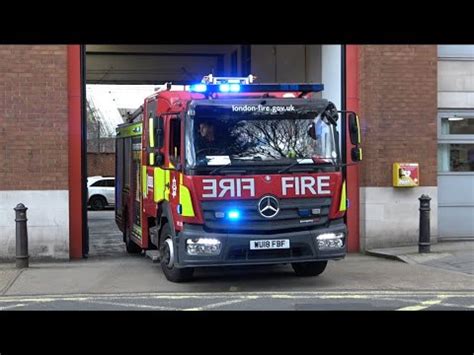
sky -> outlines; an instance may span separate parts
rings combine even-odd
[[[96,117],[99,117],[102,129],[101,130],[105,136],[115,136],[115,129],[117,125],[123,123],[123,119],[120,114],[118,108],[126,108],[133,111],[143,104],[145,98],[151,95],[155,92],[155,88],[160,88],[160,85],[112,85],[88,84],[86,87],[86,94],[89,105],[96,110]]]

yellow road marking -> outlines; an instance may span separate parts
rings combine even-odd
[[[377,299],[381,299],[389,297],[429,297],[441,300],[448,298],[467,298],[474,297],[474,292],[470,291],[443,291],[439,294],[435,291],[309,291],[269,292],[227,292],[204,292],[198,293],[194,292],[168,293],[161,293],[157,292],[149,293],[89,294],[43,295],[30,295],[0,296],[0,304],[12,302],[52,302],[61,300],[67,301],[108,300],[112,301],[123,299],[166,299],[170,300],[189,299],[244,299],[265,298],[298,299],[307,299],[311,298],[320,299],[343,299],[348,298],[365,299],[370,298]]]
[[[432,300],[428,300],[420,303],[420,304],[412,306],[409,306],[397,309],[397,310],[402,311],[416,311],[425,309],[433,305],[439,304],[444,300],[440,299],[434,299]]]
[[[240,303],[246,301],[245,297],[240,299],[236,299],[223,302],[221,302],[213,304],[200,307],[191,308],[183,309],[186,311],[198,311],[210,309],[214,308],[231,304]]]
[[[10,306],[0,307],[0,311],[3,310],[15,308],[25,306],[25,304],[21,304],[22,303],[13,305]]]
[[[121,306],[131,308],[129,307],[142,308],[148,309],[163,310],[176,310],[176,308],[167,307],[161,306],[141,305],[142,304],[127,303],[111,302],[96,300],[98,301],[92,300],[87,300],[82,302],[93,304],[100,304],[116,306]]]

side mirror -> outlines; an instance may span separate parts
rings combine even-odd
[[[152,120],[154,120],[155,133],[156,141],[156,148],[162,148],[164,145],[164,120],[160,118],[156,117]]]
[[[149,135],[148,139],[149,141],[147,152],[149,153],[149,164],[153,166],[161,166],[164,162],[164,157],[160,150],[164,144],[164,120],[160,118],[156,117],[149,117],[148,121],[149,127]]]
[[[353,113],[349,113],[349,131],[351,143],[352,145],[356,145],[360,144],[361,140],[360,133],[360,128],[358,116]]]
[[[352,160],[357,162],[362,161],[362,148],[359,147],[355,147],[351,149],[351,156]]]
[[[329,103],[322,115],[332,124],[336,126],[337,124],[338,116],[339,118],[338,112],[335,106],[332,102],[329,102]]]
[[[159,166],[163,165],[164,161],[164,155],[161,153],[159,152],[154,154],[154,166]]]

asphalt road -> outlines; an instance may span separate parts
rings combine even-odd
[[[16,296],[0,297],[0,310],[142,310],[165,311],[181,310],[190,311],[225,310],[300,310],[304,311],[331,310],[393,310],[410,311],[433,310],[460,310],[469,311],[474,309],[474,296],[472,292],[432,292],[356,291],[339,291],[335,292],[250,292],[246,293],[236,292],[212,293],[138,293],[134,294],[70,295]]]
[[[89,257],[94,258],[115,257],[124,256],[127,254],[124,246],[122,234],[116,225],[114,218],[115,218],[115,211],[113,208],[109,208],[103,211],[88,211],[89,244]]]
[[[88,260],[59,264],[34,264],[28,269],[18,274],[11,283],[5,284],[0,299],[0,310],[156,310],[160,311],[177,310],[389,310],[461,310],[468,311],[474,309],[474,280],[471,274],[449,271],[357,254],[349,255],[345,260],[330,263],[327,270],[317,278],[297,278],[289,265],[282,265],[255,267],[197,269],[194,282],[182,284],[169,283],[164,277],[159,266],[144,256],[128,255],[123,246],[122,237],[113,220],[114,210],[98,212],[89,211],[90,254]],[[4,270],[5,275],[11,275],[15,270]]]

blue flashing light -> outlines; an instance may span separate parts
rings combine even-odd
[[[240,92],[240,84],[231,84],[230,87],[230,91],[233,92]]]
[[[318,92],[323,91],[324,87],[322,84],[307,84],[303,83],[299,84],[248,84],[236,79],[225,78],[225,82],[198,83],[190,85],[189,90],[193,92],[208,93],[208,94],[221,92],[219,93],[259,92]]]
[[[206,92],[207,90],[207,86],[204,84],[193,84],[195,85],[191,85],[191,91],[198,92]]]
[[[308,209],[299,209],[299,213],[300,217],[310,217],[311,215],[311,211]]]
[[[230,85],[228,84],[222,84],[219,86],[219,90],[222,92],[229,92],[230,90]]]
[[[228,211],[227,215],[230,220],[236,220],[240,219],[240,211],[236,210],[232,210]]]

